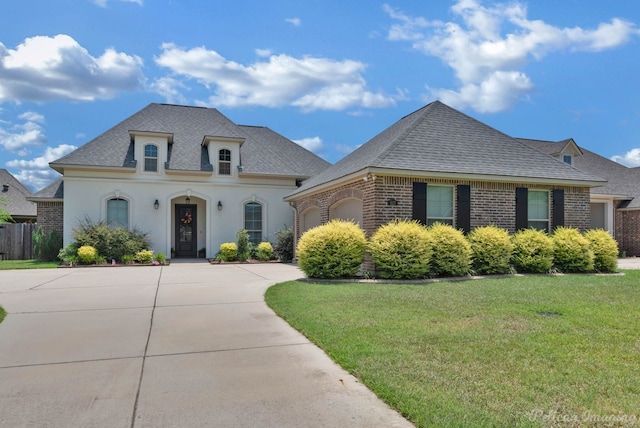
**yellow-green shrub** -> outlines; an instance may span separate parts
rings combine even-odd
[[[236,260],[238,255],[236,243],[232,242],[228,242],[220,245],[220,249],[219,256],[222,261],[232,261]]]
[[[449,225],[440,223],[436,223],[428,228],[431,240],[432,249],[431,266],[431,274],[434,276],[463,276],[469,273],[471,261],[471,248],[469,243],[461,231]]]
[[[90,264],[95,263],[96,259],[98,255],[97,249],[89,245],[85,245],[78,248],[77,255],[79,262],[83,264]]]
[[[617,268],[618,246],[614,238],[606,231],[601,229],[590,230],[585,233],[584,236],[589,242],[590,248],[594,255],[594,270],[598,272],[615,272]]]
[[[332,220],[326,224],[310,229],[301,236],[297,248],[298,264],[303,271],[309,278],[337,278],[355,276],[363,260],[366,243],[365,234],[356,223],[340,220]]]
[[[151,250],[142,250],[135,253],[135,260],[139,263],[146,264],[151,263],[153,259],[153,251]]]
[[[258,244],[257,249],[257,256],[259,260],[266,261],[271,259],[273,252],[273,248],[271,243],[267,242],[262,242]]]
[[[552,237],[554,248],[554,265],[560,272],[573,273],[586,272],[593,271],[594,265],[594,255],[590,247],[589,242],[576,228],[558,227],[554,232]]]
[[[368,248],[370,252],[378,274],[383,278],[398,279],[412,279],[426,276],[429,271],[432,251],[429,233],[426,228],[416,221],[402,220],[395,220],[377,229],[369,241]]]
[[[532,229],[520,230],[512,236],[512,240],[514,247],[512,258],[512,263],[516,271],[526,273],[548,273],[553,265],[554,253],[554,247],[551,238],[543,231]]]
[[[472,267],[477,274],[500,274],[509,273],[511,266],[510,264],[513,251],[513,244],[507,230],[498,228],[494,226],[485,226],[474,229],[467,237],[471,246],[472,254]]]

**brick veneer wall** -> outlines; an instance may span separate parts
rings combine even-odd
[[[618,242],[620,251],[625,253],[628,256],[640,256],[640,211],[636,210],[630,211],[625,211],[615,210],[615,237]],[[614,201],[614,206],[617,206],[620,201]]]
[[[63,230],[63,202],[54,201],[50,202],[45,202],[39,201],[37,204],[37,221],[39,225],[43,227],[43,231],[47,234],[56,229],[62,236]]]

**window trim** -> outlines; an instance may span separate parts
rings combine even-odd
[[[127,198],[118,195],[114,195],[107,198],[105,204],[105,220],[108,226],[112,227],[119,227],[124,229],[129,230],[131,222],[130,219],[131,205],[131,201]],[[115,223],[109,221],[109,205],[111,201],[122,201],[126,202],[126,225],[122,226],[124,225],[118,223],[114,224]]]
[[[158,145],[153,143],[145,143],[143,146],[143,163],[142,168],[144,173],[150,173],[155,174],[159,173],[159,153],[160,151]],[[147,159],[151,160],[155,160],[156,165],[155,166],[155,170],[147,170]],[[147,147],[155,147],[155,157],[147,155]]]
[[[437,185],[428,184],[426,191],[426,201],[425,224],[429,226],[434,223],[439,222],[446,224],[449,224],[455,227],[456,219],[455,213],[456,196],[455,186],[451,185]],[[451,189],[451,217],[435,217],[429,216],[429,194],[430,190],[435,187],[436,188],[447,188]]]
[[[224,147],[217,149],[217,175],[222,176],[227,176],[229,177],[233,175],[232,160],[233,162],[233,153],[231,149]],[[224,161],[220,159],[222,151],[227,151],[229,155],[229,161]],[[228,164],[229,168],[229,173],[227,174],[221,172],[221,164]]]

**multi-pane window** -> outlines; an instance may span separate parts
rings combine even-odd
[[[123,199],[118,198],[114,198],[107,201],[107,225],[115,227],[128,228],[129,220],[129,205],[128,201]]]
[[[528,227],[540,230],[547,231],[549,230],[549,192],[541,190],[528,190],[528,197],[527,209],[528,219]]]
[[[262,241],[262,205],[257,202],[249,202],[245,204],[244,211],[244,227],[247,231],[251,242],[256,245]]]
[[[429,185],[427,192],[427,226],[437,222],[453,225],[453,215],[454,211],[453,204],[453,187],[449,186],[441,186]]]
[[[221,175],[231,175],[231,154],[230,150],[226,149],[220,149],[219,154],[218,173]]]
[[[148,144],[144,146],[144,171],[149,172],[158,172],[158,147],[152,144]]]
[[[570,155],[564,155],[563,157],[563,161],[568,164],[571,165],[572,165],[572,156]]]

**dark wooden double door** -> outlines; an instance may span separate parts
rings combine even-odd
[[[197,258],[197,205],[187,204],[175,205],[175,257],[192,258]]]

